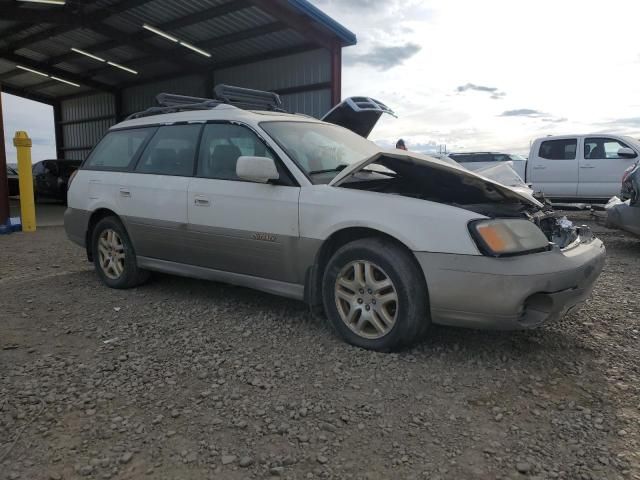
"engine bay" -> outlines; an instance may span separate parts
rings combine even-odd
[[[545,203],[542,207],[479,177],[462,175],[455,171],[433,168],[423,165],[417,166],[410,163],[394,163],[391,170],[388,162],[378,162],[384,169],[372,168],[355,173],[342,183],[341,187],[403,196],[445,204],[472,211],[490,218],[526,218],[534,223],[542,230],[549,241],[562,249],[570,245],[578,238],[577,228],[570,221],[554,212],[551,206]]]

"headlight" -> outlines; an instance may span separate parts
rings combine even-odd
[[[489,220],[474,221],[469,224],[469,229],[479,248],[485,255],[496,256],[506,256],[547,250],[549,246],[549,241],[541,230],[533,223],[527,220],[519,219],[495,219]]]

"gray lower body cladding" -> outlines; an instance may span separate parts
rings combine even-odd
[[[423,270],[427,282],[432,321],[438,324],[479,328],[517,329],[534,327],[557,318],[587,298],[604,265],[605,251],[602,241],[595,239],[563,252],[559,250],[507,258],[491,258],[486,256],[415,252],[416,257]],[[136,249],[141,267],[176,274],[237,284],[293,298],[303,299],[306,271],[314,262],[322,241],[302,238],[280,237],[275,243],[254,239],[251,232],[208,228],[194,231],[185,225],[150,224],[125,217],[124,221]],[[86,234],[91,212],[69,208],[65,213],[65,228],[69,239],[82,246],[86,246]]]
[[[563,252],[557,249],[548,252],[504,258],[416,252],[416,257],[423,269],[428,286],[432,321],[437,324],[475,328],[512,329],[532,328],[559,318],[588,297],[604,265],[606,249],[600,240],[594,239]]]
[[[86,247],[86,234],[92,212],[85,210],[71,208],[67,208],[64,214],[64,228],[69,239],[75,243],[83,247]]]

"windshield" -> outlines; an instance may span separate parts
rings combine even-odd
[[[314,184],[329,183],[343,168],[372,156],[381,150],[376,144],[348,130],[338,126],[329,124],[305,122],[273,121],[259,124],[304,172]]]

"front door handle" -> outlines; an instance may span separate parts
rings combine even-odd
[[[209,200],[205,198],[195,198],[194,200],[194,204],[197,206],[209,206],[210,204]]]
[[[585,169],[592,169],[596,167],[589,165],[588,165],[581,165],[580,168]]]
[[[131,197],[131,194],[129,190],[124,189],[120,189],[120,196],[125,197]]]

